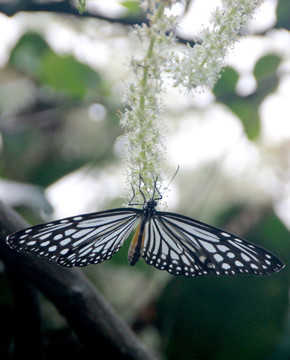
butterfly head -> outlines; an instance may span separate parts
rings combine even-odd
[[[145,210],[151,212],[155,211],[155,209],[157,205],[157,201],[155,199],[151,199],[147,201],[146,201],[143,206],[143,210]]]
[[[142,209],[147,213],[151,213],[155,212],[155,209],[158,204],[158,201],[162,199],[162,195],[161,192],[158,187],[158,176],[152,176],[153,180],[153,191],[147,185],[141,174],[139,174],[139,193],[143,198],[143,204],[138,203],[134,203],[131,201],[135,198],[136,194],[133,185],[131,185],[132,187],[133,195],[130,201],[129,201],[128,205],[138,206],[142,206]],[[179,166],[178,167],[174,175],[169,183],[165,188],[163,187],[166,191],[177,173]]]

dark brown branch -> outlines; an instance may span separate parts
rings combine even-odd
[[[32,360],[38,360],[42,359],[42,352],[41,321],[38,291],[27,281],[26,281],[14,271],[10,271],[9,266],[7,266],[6,269],[8,279],[10,286],[13,303],[13,315],[11,320],[14,333],[14,359],[22,359],[26,357]],[[29,331],[26,330],[29,323]]]
[[[8,16],[12,16],[20,12],[45,12],[72,15],[80,17],[90,17],[115,23],[120,23],[126,25],[132,25],[144,23],[149,23],[144,14],[140,16],[132,17],[130,16],[117,18],[105,16],[101,14],[94,12],[87,11],[82,14],[79,13],[75,6],[73,6],[71,1],[66,0],[62,0],[64,1],[52,2],[48,1],[47,3],[40,2],[36,3],[29,1],[22,1],[11,4],[8,3],[0,5],[0,12],[1,12]]]
[[[20,1],[14,4],[0,4],[0,12],[8,16],[12,16],[20,12],[42,12],[55,13],[67,15],[71,15],[79,17],[87,17],[107,21],[111,23],[119,23],[127,26],[140,25],[143,23],[148,24],[148,21],[144,13],[140,15],[132,17],[133,16],[118,17],[118,18],[106,16],[98,13],[94,12],[87,11],[82,14],[79,13],[75,6],[73,6],[71,2],[67,0],[62,0],[64,1],[41,3],[34,3],[30,1]],[[197,43],[192,39],[187,39],[180,36],[176,34],[176,37],[179,43],[184,44],[189,44],[193,46]]]
[[[18,276],[22,276],[24,280],[29,281],[49,299],[52,301],[59,310],[66,318],[72,329],[86,348],[90,351],[95,351],[97,348],[99,353],[105,352],[107,358],[141,360],[151,360],[155,357],[147,350],[128,326],[118,315],[79,269],[75,268],[69,269],[60,267],[55,263],[44,258],[40,258],[26,253],[18,253],[10,249],[6,244],[4,240],[7,234],[29,226],[26,222],[14,211],[0,202],[0,227],[1,231],[0,250],[0,256],[5,263]]]

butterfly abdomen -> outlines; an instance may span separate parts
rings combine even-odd
[[[143,251],[145,235],[145,226],[146,220],[145,222],[143,218],[139,224],[137,228],[131,241],[131,242],[128,253],[128,260],[131,266],[133,266],[137,263],[141,256]]]

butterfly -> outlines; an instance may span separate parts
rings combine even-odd
[[[31,252],[55,261],[60,265],[67,267],[78,266],[85,266],[89,264],[97,264],[110,259],[120,248],[135,228],[128,253],[128,261],[133,267],[142,256],[148,264],[174,275],[184,275],[188,277],[193,277],[211,274],[220,275],[253,274],[260,275],[269,274],[280,270],[285,266],[278,258],[266,250],[228,232],[185,216],[174,213],[155,210],[158,202],[162,197],[156,186],[156,179],[153,194],[148,201],[140,188],[144,201],[141,209],[131,207],[114,209],[75,216],[43,224],[30,227],[9,235],[6,240],[10,247],[19,251]],[[161,196],[155,197],[155,191]],[[132,198],[128,205],[140,205],[132,204]]]

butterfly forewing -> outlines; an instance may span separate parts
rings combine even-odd
[[[69,267],[74,266],[84,266],[90,263],[98,263],[111,258],[113,254],[117,252],[129,235],[138,220],[141,211],[137,209],[126,209],[121,208],[102,212],[88,214],[72,217],[25,229],[11,235],[7,239],[7,243],[13,248],[20,251],[22,250],[35,253],[38,255],[47,257],[58,262],[60,265]]]
[[[149,225],[146,235],[143,256],[146,262],[162,270],[166,270],[175,275],[185,275],[191,277],[210,274],[223,275],[233,275],[242,273],[262,275],[278,271],[285,265],[279,259],[267,251],[260,247],[250,243],[227,232],[181,215],[165,212],[156,212]]]
[[[96,264],[109,259],[118,251],[139,220],[144,226],[140,235],[140,227],[133,247],[133,251],[141,251],[146,262],[161,270],[165,270],[174,275],[184,275],[190,277],[212,274],[218,275],[253,274],[261,275],[279,271],[284,265],[278,258],[262,248],[222,230],[184,216],[167,212],[159,212],[155,210],[156,202],[152,200],[145,203],[142,210],[131,208],[123,208],[72,217],[25,229],[8,236],[7,243],[13,248],[35,253],[41,256],[45,256],[64,266],[85,266],[92,262]]]

